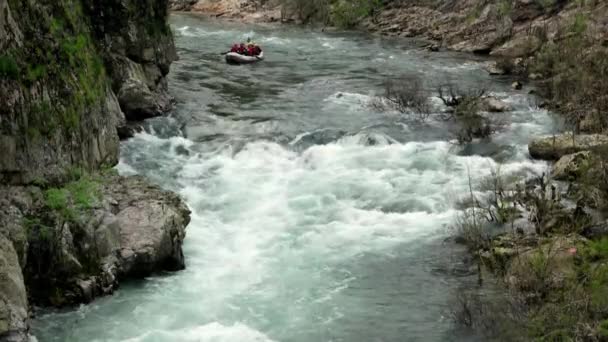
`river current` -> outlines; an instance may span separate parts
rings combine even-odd
[[[33,323],[33,333],[38,341],[123,341],[127,342],[202,341],[271,341],[302,342],[325,341],[475,341],[475,333],[456,328],[449,316],[456,290],[470,280],[459,271],[464,253],[446,239],[457,212],[456,200],[468,193],[469,173],[475,182],[488,174],[501,163],[502,174],[529,176],[544,172],[547,164],[529,159],[526,143],[534,136],[553,132],[554,123],[548,113],[537,109],[527,90],[513,91],[509,79],[492,79],[482,68],[484,61],[467,54],[426,52],[412,41],[383,39],[358,33],[339,33],[285,26],[255,26],[217,21],[176,13],[171,18],[180,60],[174,63],[169,78],[171,92],[179,102],[170,116],[148,121],[146,131],[121,144],[120,174],[140,174],[182,195],[193,212],[184,247],[187,269],[181,272],[152,276],[142,281],[125,283],[115,294],[71,310],[42,311]],[[374,95],[381,93],[384,79],[403,74],[419,74],[430,94],[439,83],[452,82],[462,88],[484,87],[515,109],[501,114],[508,125],[490,140],[463,146],[452,144],[448,124],[431,120],[421,123],[391,111],[381,112],[368,104]],[[228,66],[219,53],[250,36],[265,49],[266,61],[254,65]],[[440,101],[432,101],[440,111]]]

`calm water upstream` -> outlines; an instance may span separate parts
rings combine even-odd
[[[33,324],[37,341],[294,341],[471,341],[475,337],[455,330],[448,316],[455,289],[465,281],[449,270],[457,268],[461,254],[443,241],[456,212],[454,201],[468,191],[467,169],[478,180],[502,161],[502,173],[526,175],[544,172],[546,164],[529,160],[526,144],[533,135],[552,132],[552,121],[546,112],[536,110],[526,91],[512,92],[509,80],[491,79],[472,56],[447,53],[433,53],[414,48],[411,42],[347,33],[325,33],[293,27],[269,27],[210,21],[189,15],[174,15],[171,20],[181,60],[173,64],[169,87],[179,102],[171,117],[150,120],[148,130],[123,144],[119,171],[124,174],[140,174],[183,195],[193,212],[185,243],[187,270],[124,285],[115,295],[73,310],[41,313]],[[367,105],[371,97],[381,91],[384,78],[405,73],[420,73],[428,89],[449,80],[463,88],[485,86],[516,109],[503,115],[510,124],[490,142],[479,143],[463,148],[450,144],[446,124],[430,121],[421,125],[394,113],[379,113]],[[253,66],[227,66],[218,54],[249,35],[265,48],[267,60]]]

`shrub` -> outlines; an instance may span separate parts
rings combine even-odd
[[[19,75],[19,67],[13,57],[9,55],[0,55],[0,78],[17,79]]]
[[[422,79],[417,75],[403,75],[393,79],[389,79],[384,82],[384,95],[373,100],[371,105],[380,110],[388,108],[396,110],[403,114],[412,114],[416,115],[418,120],[423,121],[427,119],[431,113],[431,107],[426,93],[424,92]]]
[[[331,15],[331,19],[333,24],[339,27],[346,28],[351,28],[356,26],[360,21],[362,19],[370,15],[382,5],[381,0],[339,0],[332,6]]]
[[[541,95],[549,100],[555,110],[563,114],[567,122],[577,134],[581,130],[581,122],[588,121],[587,128],[592,131],[601,132],[608,128],[608,119],[604,113],[608,113],[608,48],[596,44],[593,37],[587,35],[587,17],[579,12],[570,23],[563,24],[554,43],[545,44],[537,56],[534,63],[531,67],[532,71],[549,77],[539,88]]]
[[[43,65],[34,65],[36,66],[31,67],[33,66],[28,67],[27,80],[32,83],[37,81],[43,78],[46,74],[46,67]]]

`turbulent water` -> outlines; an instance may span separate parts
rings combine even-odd
[[[173,15],[172,22],[181,59],[173,65],[169,85],[179,104],[171,117],[148,121],[148,130],[123,144],[119,171],[124,174],[142,174],[165,187],[181,193],[194,213],[184,242],[187,270],[126,284],[114,295],[70,311],[41,312],[32,329],[38,341],[435,341],[471,340],[475,337],[455,328],[449,316],[455,290],[464,283],[458,271],[461,255],[452,244],[443,242],[457,212],[455,201],[468,192],[468,174],[476,181],[501,164],[505,174],[529,175],[544,172],[546,165],[529,159],[526,144],[531,137],[553,130],[548,113],[534,109],[534,101],[523,91],[511,92],[509,80],[491,79],[471,55],[425,52],[407,41],[389,40],[348,33],[327,33],[299,28],[252,26],[214,22],[185,15]],[[449,80],[461,88],[485,86],[516,109],[501,115],[508,124],[492,141],[461,147],[452,144],[448,125],[431,120],[421,124],[395,112],[379,112],[368,105],[373,95],[381,92],[383,79],[405,73],[421,75],[428,90]],[[231,43],[252,36],[265,50],[267,60],[254,66],[227,66],[220,55]]]

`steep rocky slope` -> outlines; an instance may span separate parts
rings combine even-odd
[[[31,1],[11,0],[0,3],[0,86],[0,150],[5,151],[0,158],[0,180],[9,183],[27,183],[38,179],[61,181],[70,165],[93,169],[103,164],[113,165],[117,161],[118,149],[117,127],[125,126],[125,118],[135,120],[160,114],[171,107],[165,77],[176,55],[171,33],[166,23],[166,1],[84,1],[76,0],[54,1]]]
[[[0,302],[0,341],[27,341],[29,308],[31,304],[62,306],[91,301],[96,296],[112,293],[121,279],[142,276],[158,270],[178,270],[185,267],[181,247],[189,217],[189,210],[177,195],[164,191],[141,178],[116,176],[110,169],[119,160],[119,132],[125,133],[128,122],[162,114],[171,108],[172,100],[168,93],[166,77],[172,62],[177,58],[171,31],[167,24],[167,0],[0,0]]]

